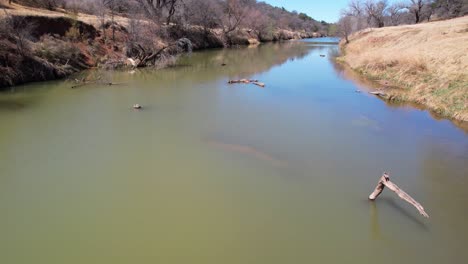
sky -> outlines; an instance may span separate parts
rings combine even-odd
[[[327,0],[323,1],[313,0],[261,0],[274,6],[283,7],[290,11],[296,10],[296,11],[305,13],[315,19],[319,21],[323,20],[327,22],[334,22],[338,21],[340,15],[341,9],[345,8],[350,0]]]

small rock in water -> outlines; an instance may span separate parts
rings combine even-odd
[[[134,104],[133,107],[135,109],[142,109],[142,106],[138,104]]]
[[[326,56],[322,54],[321,56],[320,54],[320,57],[324,57]]]

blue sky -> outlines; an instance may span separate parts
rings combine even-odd
[[[261,0],[274,6],[283,7],[290,11],[296,10],[296,11],[305,13],[317,20],[323,20],[327,22],[336,22],[339,18],[341,9],[345,8],[347,6],[348,0],[328,0],[324,1],[302,0]]]

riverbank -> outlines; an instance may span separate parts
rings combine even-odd
[[[13,4],[8,6],[3,6],[0,18],[10,20],[10,24],[21,28],[30,27],[30,32],[20,33],[29,36],[24,41],[26,45],[19,50],[17,40],[27,36],[14,35],[2,37],[0,41],[0,71],[5,74],[0,75],[0,89],[29,82],[50,80],[62,78],[85,69],[96,67],[113,68],[125,66],[135,54],[139,54],[140,50],[135,51],[135,38],[135,27],[139,27],[141,31],[152,30],[155,37],[149,40],[161,48],[169,46],[177,40],[183,38],[190,40],[193,50],[197,50],[228,47],[240,45],[255,45],[266,42],[318,37],[322,35],[313,32],[297,31],[292,31],[284,29],[277,29],[267,36],[261,36],[250,29],[239,29],[227,35],[220,29],[205,29],[198,26],[154,25],[145,20],[136,20],[123,16],[114,16],[114,23],[108,22],[101,28],[102,19],[94,15],[79,13],[70,13],[63,10],[49,10]],[[166,63],[173,60],[166,60],[162,64]]]
[[[467,122],[468,116],[468,16],[450,20],[413,25],[364,30],[351,35],[349,44],[342,42],[341,47],[344,55],[337,60],[347,64],[354,70],[367,77],[379,82],[386,98],[390,100],[419,103],[434,111],[441,116]]]

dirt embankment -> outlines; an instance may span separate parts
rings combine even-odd
[[[387,99],[412,102],[421,104],[443,116],[463,121],[468,121],[468,16],[449,20],[413,25],[364,30],[351,36],[349,44],[341,43],[344,54],[339,60],[346,63],[353,69],[373,79],[378,80],[381,84]]]
[[[75,72],[91,67],[110,66],[124,62],[128,56],[127,44],[130,37],[127,29],[130,23],[129,19],[124,17],[116,17],[115,41],[110,41],[111,31],[111,26],[108,22],[105,30],[99,29],[100,22],[97,17],[87,14],[69,14],[64,11],[52,11],[13,4],[4,12],[0,5],[0,18],[8,15],[16,24],[33,25],[34,29],[31,31],[32,41],[28,41],[30,47],[19,54],[16,41],[18,37],[13,34],[0,39],[0,88],[35,81],[49,80],[62,78]],[[233,45],[248,45],[263,42],[318,37],[318,33],[294,32],[279,29],[267,39],[259,39],[252,31],[244,29],[232,32],[227,39],[221,30],[210,30],[206,31],[196,26],[184,27],[172,26],[161,26],[160,33],[153,41],[163,46],[181,38],[186,38],[191,41],[195,50],[214,48],[220,48]],[[148,22],[139,21],[144,24]]]

